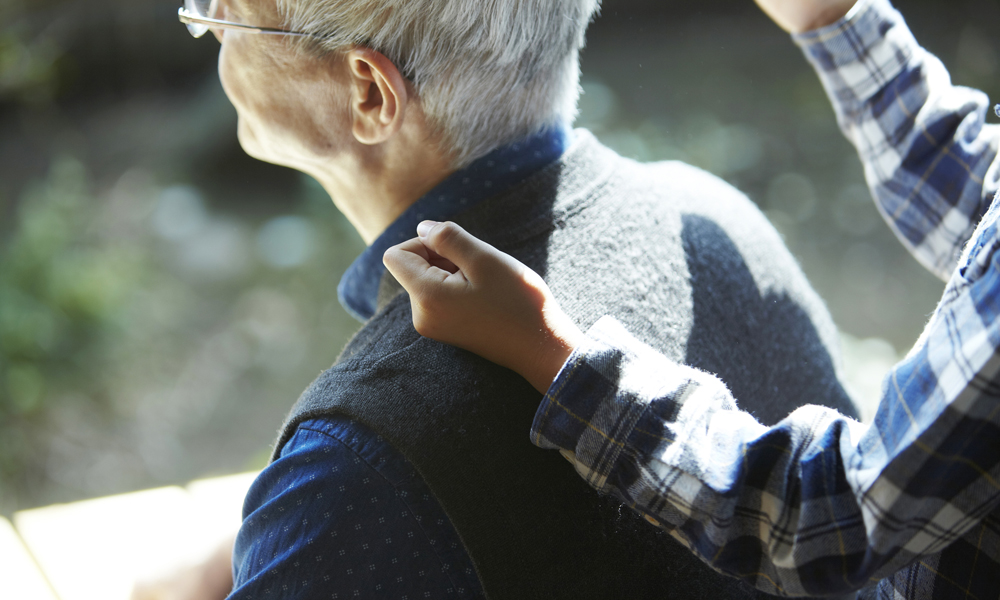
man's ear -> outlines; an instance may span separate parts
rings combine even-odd
[[[381,143],[392,137],[401,128],[408,102],[408,93],[405,80],[395,65],[378,51],[366,48],[354,48],[347,53],[347,60],[351,77],[351,118],[353,135],[361,144],[372,145]]]

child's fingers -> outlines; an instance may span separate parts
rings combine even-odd
[[[418,238],[413,238],[387,250],[387,255],[391,250],[390,261],[394,258],[397,251],[404,252],[408,252],[416,254],[430,265],[453,274],[459,270],[457,266],[449,260],[441,256],[421,242]],[[411,258],[405,256],[401,258]]]
[[[462,272],[450,261],[438,255],[424,245],[420,239],[414,238],[390,248],[383,254],[383,264],[409,294],[412,306],[414,328],[422,335],[441,341],[451,342],[450,318],[456,316],[456,300],[460,300],[469,291],[469,283]]]
[[[436,267],[451,274],[458,273],[459,269],[456,265],[449,260],[428,249],[429,257],[429,262],[431,266]]]
[[[389,248],[383,255],[383,263],[390,272],[405,289],[412,294],[425,287],[429,279],[440,283],[454,271],[438,267],[435,263],[441,263],[442,259],[431,251],[416,237],[405,242]]]
[[[420,240],[433,253],[449,261],[469,277],[474,277],[478,260],[485,256],[493,256],[498,252],[491,246],[465,231],[462,227],[452,222],[423,221],[418,225],[417,230]]]

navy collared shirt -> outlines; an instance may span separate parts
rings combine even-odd
[[[485,597],[474,566],[450,520],[414,467],[391,445],[371,430],[345,417],[315,418],[300,424],[279,455],[254,481],[244,503],[243,522],[234,549],[234,590],[229,598],[245,600],[321,598],[340,600],[363,598],[414,600],[429,598],[465,599]],[[351,265],[338,287],[343,305],[362,321],[374,315],[379,282],[383,273],[382,256],[386,248],[415,235],[415,227],[423,219],[445,220],[517,184],[560,157],[568,144],[569,132],[561,127],[499,149],[449,177],[408,209]]]
[[[345,273],[338,286],[338,293],[341,304],[354,316],[363,322],[374,316],[379,283],[385,269],[381,259],[387,248],[416,236],[416,225],[425,219],[444,221],[470,208],[482,200],[504,192],[562,156],[570,140],[571,132],[567,128],[558,127],[496,150],[450,176],[411,206],[401,215],[358,257]]]

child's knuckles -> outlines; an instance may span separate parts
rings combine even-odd
[[[386,250],[383,254],[382,260],[384,265],[388,268],[395,269],[399,263],[400,258],[398,254],[400,251],[396,245]]]
[[[412,270],[405,262],[395,257],[390,257],[387,255],[384,261],[386,268],[399,283],[405,287],[409,288],[412,284],[414,277]]]
[[[462,227],[453,222],[448,221],[438,225],[431,234],[432,242],[436,250],[446,258],[452,258],[444,255],[467,250],[469,240],[467,239],[468,235]]]
[[[425,272],[418,282],[413,285],[412,293],[425,308],[436,306],[444,300],[445,291],[443,282],[433,274]]]
[[[452,222],[443,222],[435,226],[431,232],[429,237],[435,250],[446,250],[456,235],[457,233],[455,226]]]

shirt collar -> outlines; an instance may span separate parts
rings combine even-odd
[[[385,269],[382,260],[383,253],[390,247],[415,236],[416,225],[426,219],[441,221],[447,220],[488,198],[506,191],[561,157],[569,143],[571,134],[567,128],[559,126],[495,150],[451,175],[412,205],[389,226],[348,268],[338,286],[339,300],[348,312],[364,323],[375,314],[380,281]]]

